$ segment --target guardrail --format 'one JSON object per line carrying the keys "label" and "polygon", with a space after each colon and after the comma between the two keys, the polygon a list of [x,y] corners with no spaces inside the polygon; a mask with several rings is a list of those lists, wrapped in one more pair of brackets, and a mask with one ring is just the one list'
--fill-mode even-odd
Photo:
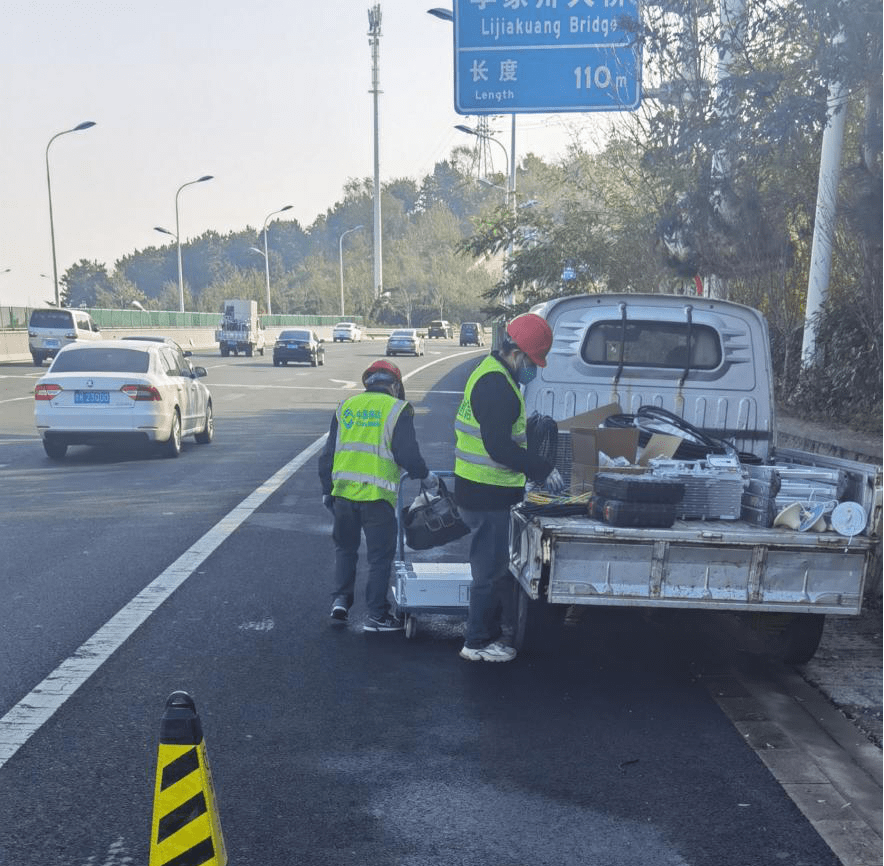
{"label": "guardrail", "polygon": [[[220,320],[221,313],[165,311],[126,309],[114,309],[83,307],[101,329],[124,328],[216,328]],[[341,320],[339,316],[303,314],[260,315],[264,327],[307,326],[332,326]],[[32,307],[0,306],[0,330],[26,330]],[[362,326],[363,316],[353,316],[347,319]]]}

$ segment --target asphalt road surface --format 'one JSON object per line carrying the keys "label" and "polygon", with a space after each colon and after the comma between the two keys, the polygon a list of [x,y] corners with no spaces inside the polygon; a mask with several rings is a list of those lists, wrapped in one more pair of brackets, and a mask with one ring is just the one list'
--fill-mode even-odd
{"label": "asphalt road surface", "polygon": [[[0,580],[0,863],[12,866],[118,866],[148,863],[159,725],[169,693],[181,689],[191,694],[201,717],[230,864],[360,864],[364,866],[562,866],[836,866],[839,861],[712,699],[702,679],[719,665],[727,650],[690,631],[678,617],[645,619],[639,611],[599,609],[566,631],[558,652],[492,666],[460,660],[461,618],[425,617],[416,636],[362,633],[361,586],[347,628],[330,628],[331,521],[320,501],[315,455],[337,402],[355,391],[361,371],[383,348],[367,343],[328,345],[325,367],[273,367],[269,357],[227,358],[197,353],[215,402],[216,438],[209,446],[187,441],[180,459],[75,446],[61,463],[48,460],[33,429],[31,392],[41,371],[23,363],[0,364],[0,500],[4,525]],[[478,351],[461,350],[454,341],[431,341],[423,358],[400,358],[425,457],[433,469],[453,466],[452,414]],[[454,561],[464,559],[464,541],[433,555]]]}

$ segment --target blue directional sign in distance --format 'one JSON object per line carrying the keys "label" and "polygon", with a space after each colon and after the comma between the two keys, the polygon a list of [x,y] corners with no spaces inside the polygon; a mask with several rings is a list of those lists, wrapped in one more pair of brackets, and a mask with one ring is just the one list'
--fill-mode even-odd
{"label": "blue directional sign in distance", "polygon": [[639,21],[638,0],[454,0],[455,109],[458,114],[548,113],[574,111],[633,110],[640,104],[641,51],[630,23]]}

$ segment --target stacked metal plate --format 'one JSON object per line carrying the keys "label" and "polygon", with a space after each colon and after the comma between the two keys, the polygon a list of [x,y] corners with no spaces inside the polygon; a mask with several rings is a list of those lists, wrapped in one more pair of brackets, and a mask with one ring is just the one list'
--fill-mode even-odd
{"label": "stacked metal plate", "polygon": [[781,479],[775,467],[760,465],[748,465],[744,467],[748,477],[747,485],[742,496],[741,518],[753,524],[765,527],[771,527],[778,511],[776,507],[776,497],[781,487]]}
{"label": "stacked metal plate", "polygon": [[743,490],[747,483],[747,478],[738,458],[734,456],[708,455],[705,460],[689,461],[669,459],[653,459],[649,463],[652,474],[661,479],[680,482],[685,486],[684,496],[677,508],[677,518],[687,520],[706,520],[715,519],[738,520],[741,516]]}
{"label": "stacked metal plate", "polygon": [[776,507],[778,511],[795,502],[810,503],[824,503],[834,500],[842,500],[846,494],[847,476],[841,469],[830,470],[817,467],[797,466],[790,464],[774,464],[774,468],[781,479],[780,488],[776,495]]}

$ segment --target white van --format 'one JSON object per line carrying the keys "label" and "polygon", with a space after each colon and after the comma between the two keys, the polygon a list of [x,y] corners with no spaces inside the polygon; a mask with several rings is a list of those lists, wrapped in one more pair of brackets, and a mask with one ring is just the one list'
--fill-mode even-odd
{"label": "white van", "polygon": [[97,340],[102,338],[100,330],[86,311],[63,308],[44,308],[32,310],[28,327],[29,349],[35,365],[40,366],[45,358],[54,358],[61,348],[77,340]]}

